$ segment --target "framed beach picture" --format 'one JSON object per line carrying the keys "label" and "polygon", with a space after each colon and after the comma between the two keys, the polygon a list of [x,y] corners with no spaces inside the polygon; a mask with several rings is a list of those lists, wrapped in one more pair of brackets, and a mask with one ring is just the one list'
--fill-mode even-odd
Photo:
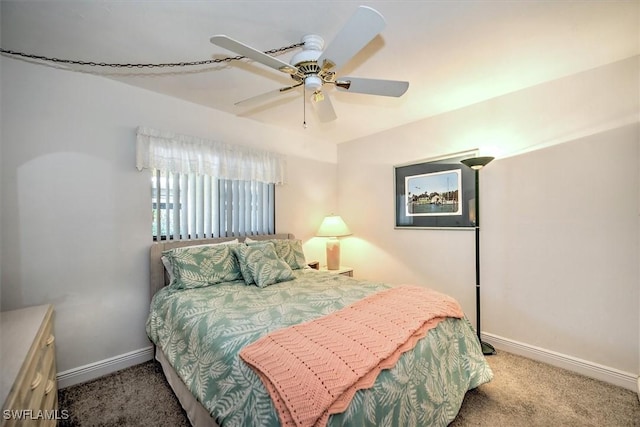
{"label": "framed beach picture", "polygon": [[395,228],[472,228],[475,224],[475,175],[472,169],[462,164],[461,160],[478,155],[476,151],[471,151],[422,161],[415,163],[394,166],[395,190]]}

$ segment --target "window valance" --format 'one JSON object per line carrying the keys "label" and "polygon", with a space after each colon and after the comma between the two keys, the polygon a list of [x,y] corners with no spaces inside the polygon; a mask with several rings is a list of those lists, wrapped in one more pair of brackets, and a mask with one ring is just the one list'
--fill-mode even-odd
{"label": "window valance", "polygon": [[267,183],[282,184],[286,183],[286,164],[284,156],[277,154],[241,146],[234,145],[143,127],[139,127],[137,131],[137,154],[136,165],[139,171],[145,168],[165,170],[176,173],[194,173],[198,175],[202,174],[224,179],[263,182]]}

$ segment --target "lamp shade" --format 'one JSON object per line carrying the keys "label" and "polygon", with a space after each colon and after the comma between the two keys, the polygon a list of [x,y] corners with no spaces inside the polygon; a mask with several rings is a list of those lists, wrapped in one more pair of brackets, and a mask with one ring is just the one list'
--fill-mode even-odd
{"label": "lamp shade", "polygon": [[315,236],[322,237],[338,237],[350,235],[352,234],[347,225],[339,215],[330,215],[325,217],[318,230]]}
{"label": "lamp shade", "polygon": [[462,160],[460,162],[471,168],[475,170],[479,170],[485,166],[494,159],[494,157],[487,156],[483,157],[474,157]]}

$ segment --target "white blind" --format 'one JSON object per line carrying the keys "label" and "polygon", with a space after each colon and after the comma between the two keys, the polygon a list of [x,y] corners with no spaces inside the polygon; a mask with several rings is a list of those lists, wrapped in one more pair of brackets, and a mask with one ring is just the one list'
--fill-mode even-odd
{"label": "white blind", "polygon": [[187,239],[265,234],[275,234],[275,185],[285,183],[286,164],[284,157],[278,154],[139,126],[136,140],[137,148],[136,165],[139,171],[146,168],[152,170],[152,186],[153,236],[157,239]]}
{"label": "white blind", "polygon": [[163,131],[140,126],[137,130],[136,165],[139,171],[145,168],[184,174],[206,175],[223,179],[281,184],[286,183],[286,162],[284,157],[278,154],[236,145],[227,144],[220,142]]}
{"label": "white blind", "polygon": [[157,239],[187,239],[240,236],[275,233],[275,185],[261,182],[220,179],[206,175],[184,174],[155,169],[152,175],[153,236]]}

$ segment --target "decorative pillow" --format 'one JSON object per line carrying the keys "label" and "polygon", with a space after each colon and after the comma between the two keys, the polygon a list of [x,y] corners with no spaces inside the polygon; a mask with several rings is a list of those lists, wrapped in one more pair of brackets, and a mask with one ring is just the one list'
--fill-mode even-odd
{"label": "decorative pillow", "polygon": [[[239,245],[233,249],[238,258],[246,284],[255,284],[261,288],[280,282],[291,280],[295,278],[294,273],[287,263],[282,260],[276,253],[274,244],[270,242],[259,242],[263,244],[256,244],[249,246]],[[245,271],[250,277],[245,276]]]}
{"label": "decorative pillow", "polygon": [[170,285],[178,289],[189,289],[213,285],[219,283],[242,279],[237,259],[234,257],[231,248],[235,245],[207,245],[172,249],[162,253],[170,260],[174,278]]}
{"label": "decorative pillow", "polygon": [[246,237],[245,241],[249,246],[268,242],[273,243],[277,254],[281,258],[293,269],[301,269],[306,267],[307,265],[302,246],[302,240],[283,239],[254,240]]}
{"label": "decorative pillow", "polygon": [[[169,284],[173,284],[174,280],[175,280],[173,272],[173,266],[170,257],[164,255],[160,258],[165,268],[165,270],[169,277]],[[218,243],[214,243],[208,244],[187,246],[181,247],[182,249],[199,247],[208,246],[225,245],[230,244],[238,244],[239,240],[237,238],[232,240]],[[164,251],[169,252],[173,250]]]}
{"label": "decorative pillow", "polygon": [[236,258],[238,262],[242,277],[246,285],[250,285],[255,284],[255,281],[248,266],[246,259],[246,252],[247,244],[240,244],[232,247],[232,251]]}

